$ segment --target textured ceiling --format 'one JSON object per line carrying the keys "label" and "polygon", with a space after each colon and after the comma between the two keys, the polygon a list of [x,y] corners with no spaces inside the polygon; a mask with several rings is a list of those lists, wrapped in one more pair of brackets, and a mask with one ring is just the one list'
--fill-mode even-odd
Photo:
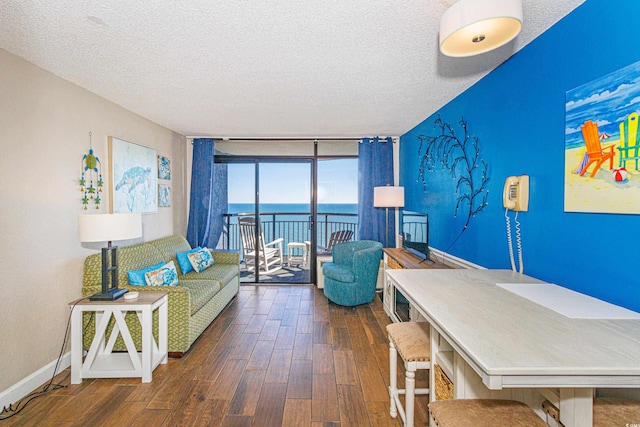
{"label": "textured ceiling", "polygon": [[185,0],[181,1],[117,0],[1,0],[0,5],[0,47],[144,117],[184,135],[227,137],[356,137],[372,135],[401,135],[441,107],[583,2],[585,0],[523,0],[524,29],[514,42],[490,53],[466,59],[442,57],[437,48],[439,17],[456,0],[334,0],[306,1],[266,0]]}

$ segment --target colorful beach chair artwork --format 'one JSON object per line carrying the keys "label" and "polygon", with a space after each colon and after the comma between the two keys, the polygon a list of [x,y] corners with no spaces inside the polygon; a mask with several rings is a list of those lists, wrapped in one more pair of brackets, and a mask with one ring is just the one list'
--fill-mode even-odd
{"label": "colorful beach chair artwork", "polygon": [[616,144],[610,144],[603,147],[600,140],[600,135],[598,131],[598,126],[594,121],[587,120],[581,128],[586,147],[586,151],[581,163],[574,172],[582,176],[584,175],[592,164],[595,165],[589,177],[594,177],[599,169],[605,161],[609,160],[609,170],[613,169],[613,162],[615,154],[614,148]]}
{"label": "colorful beach chair artwork", "polygon": [[639,170],[640,150],[640,141],[638,141],[638,120],[639,116],[637,112],[633,112],[619,125],[620,133],[620,141],[617,149],[619,152],[619,167],[623,167],[628,170],[631,169],[627,166],[627,162],[635,161],[635,170]]}

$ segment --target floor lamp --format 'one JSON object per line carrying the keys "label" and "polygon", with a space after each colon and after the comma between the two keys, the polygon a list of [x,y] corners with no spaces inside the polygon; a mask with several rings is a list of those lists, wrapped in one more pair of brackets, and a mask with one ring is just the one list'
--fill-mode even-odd
{"label": "floor lamp", "polygon": [[117,246],[112,246],[112,241],[132,239],[142,237],[142,229],[141,214],[130,213],[132,214],[87,214],[79,215],[78,220],[79,241],[84,242],[108,242],[106,247],[102,249],[102,263],[101,292],[94,294],[89,298],[93,301],[106,301],[118,299],[126,293],[127,289],[118,289],[118,271]]}
{"label": "floor lamp", "polygon": [[385,235],[385,247],[388,247],[389,208],[393,208],[404,207],[404,187],[396,186],[382,186],[380,187],[374,187],[374,207],[382,207],[386,208]]}

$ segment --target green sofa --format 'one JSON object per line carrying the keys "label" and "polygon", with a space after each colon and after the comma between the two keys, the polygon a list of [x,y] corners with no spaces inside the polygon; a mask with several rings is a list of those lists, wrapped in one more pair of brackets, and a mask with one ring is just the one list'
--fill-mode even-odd
{"label": "green sofa", "polygon": [[[176,259],[176,253],[191,250],[190,245],[183,236],[175,235],[131,246],[118,248],[119,269],[118,274],[119,287],[141,292],[163,290],[168,291],[168,351],[170,357],[181,357],[208,326],[233,298],[239,290],[239,252],[211,251],[215,261],[214,265],[199,273],[194,271],[182,275]],[[177,286],[129,286],[128,270],[137,270],[163,262],[174,261],[179,274]],[[85,260],[82,295],[88,296],[101,291],[101,253],[88,256]],[[125,318],[137,348],[141,350],[141,332],[140,325],[135,313],[129,312]],[[95,333],[95,321],[89,313],[85,313],[85,323],[89,322],[84,337],[84,345],[87,350]],[[119,337],[113,350],[126,351],[123,339]],[[157,340],[157,310],[154,314],[154,334]]]}

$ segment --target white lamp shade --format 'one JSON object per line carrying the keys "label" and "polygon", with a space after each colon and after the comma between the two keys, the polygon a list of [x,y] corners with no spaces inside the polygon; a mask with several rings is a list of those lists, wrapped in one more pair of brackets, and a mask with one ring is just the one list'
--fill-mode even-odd
{"label": "white lamp shade", "polygon": [[448,9],[441,18],[439,35],[440,41],[440,51],[445,55],[455,57],[465,57],[484,53],[502,46],[515,38],[521,30],[523,17],[521,0],[460,0]]}
{"label": "white lamp shade", "polygon": [[141,214],[137,213],[119,213],[117,214],[89,214],[79,215],[78,222],[79,240],[82,242],[98,242],[124,240],[142,237],[142,227]]}
{"label": "white lamp shade", "polygon": [[379,187],[374,187],[374,207],[404,207],[404,187],[396,186],[383,186]]}

